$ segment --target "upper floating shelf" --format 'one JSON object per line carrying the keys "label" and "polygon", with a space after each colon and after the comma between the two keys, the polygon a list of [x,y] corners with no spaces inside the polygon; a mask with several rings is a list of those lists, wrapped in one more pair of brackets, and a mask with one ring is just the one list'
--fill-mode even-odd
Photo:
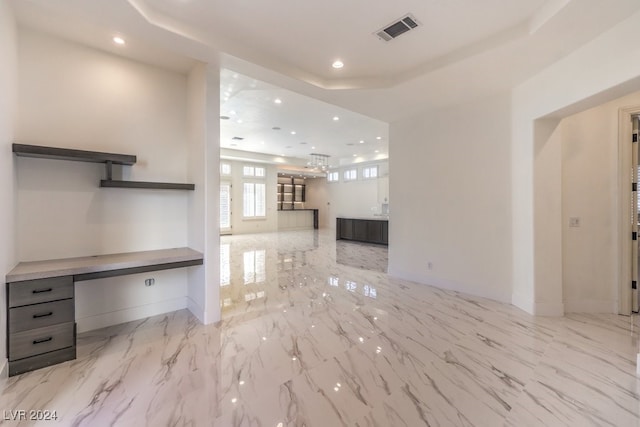
{"label": "upper floating shelf", "polygon": [[119,180],[101,180],[100,186],[110,188],[130,188],[153,189],[183,190],[194,190],[196,185],[192,184],[170,183],[152,182],[130,181]]}
{"label": "upper floating shelf", "polygon": [[107,175],[107,180],[101,180],[100,187],[119,188],[156,189],[183,190],[194,190],[196,185],[187,183],[173,183],[151,182],[132,181],[116,180],[112,179],[112,165],[135,165],[137,157],[133,155],[107,153],[72,149],[48,147],[14,143],[12,148],[14,153],[18,156],[63,160],[102,163],[106,165]]}
{"label": "upper floating shelf", "polygon": [[112,164],[123,165],[132,165],[136,163],[137,159],[135,155],[118,154],[99,152],[71,149],[48,147],[22,144],[13,143],[13,151],[16,155],[24,157],[46,158],[50,159],[102,163],[112,162]]}

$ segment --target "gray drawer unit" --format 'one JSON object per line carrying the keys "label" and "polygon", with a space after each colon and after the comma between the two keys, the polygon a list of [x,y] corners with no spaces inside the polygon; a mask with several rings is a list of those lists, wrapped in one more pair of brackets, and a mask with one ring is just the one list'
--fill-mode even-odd
{"label": "gray drawer unit", "polygon": [[74,296],[73,276],[64,276],[45,279],[33,280],[9,283],[8,286],[8,303],[10,308],[15,307],[71,298],[75,297]]}
{"label": "gray drawer unit", "polygon": [[44,279],[30,280],[7,283],[7,352],[9,360],[9,375],[14,375],[65,361],[74,359],[76,352],[76,338],[73,276],[63,276]]}
{"label": "gray drawer unit", "polygon": [[11,334],[9,337],[9,362],[65,348],[69,348],[75,346],[74,326],[74,322],[68,322],[62,324],[44,327]]}
{"label": "gray drawer unit", "polygon": [[9,329],[11,333],[15,333],[38,328],[74,321],[74,300],[71,298],[64,300],[23,306],[9,309]]}

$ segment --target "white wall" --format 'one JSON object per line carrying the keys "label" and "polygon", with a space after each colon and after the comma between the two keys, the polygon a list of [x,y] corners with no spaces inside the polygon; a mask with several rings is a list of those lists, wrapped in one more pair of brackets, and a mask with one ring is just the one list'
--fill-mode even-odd
{"label": "white wall", "polygon": [[[231,182],[232,186],[232,210],[231,223],[232,225],[231,234],[238,234],[272,232],[277,231],[278,227],[277,204],[277,165],[261,163],[255,163],[248,161],[222,160],[221,162],[231,164],[231,176],[222,176],[221,181]],[[266,183],[266,214],[265,218],[243,218],[243,182]],[[267,170],[265,178],[247,178],[243,177],[243,166],[248,166],[263,167]]]}
{"label": "white wall", "polygon": [[[617,312],[618,289],[615,281],[617,265],[616,250],[617,220],[616,197],[619,173],[618,160],[618,112],[620,108],[640,105],[640,91],[566,118],[562,122],[562,188],[563,294],[566,312]],[[580,217],[580,227],[569,227],[569,217]]]}
{"label": "white wall", "polygon": [[[390,211],[389,273],[394,276],[492,298],[502,301],[509,301],[511,297],[511,235],[510,101],[509,94],[502,94],[444,110],[432,111],[391,124],[389,168],[391,172],[390,187],[391,200]],[[433,269],[427,268],[430,261]]]}
{"label": "white wall", "polygon": [[[512,145],[513,191],[513,303],[530,312],[538,314],[563,315],[562,293],[557,290],[564,274],[562,268],[547,272],[545,280],[536,276],[536,272],[545,269],[545,254],[562,248],[562,234],[557,232],[563,214],[560,206],[548,206],[534,201],[534,187],[549,180],[545,168],[535,164],[541,159],[536,158],[535,153],[550,135],[542,129],[547,125],[538,119],[551,115],[558,119],[614,99],[640,88],[640,47],[636,42],[640,36],[640,13],[636,13],[624,21],[514,89],[512,99]],[[609,206],[616,211],[614,222],[622,216],[618,206]],[[612,282],[617,283],[617,277],[609,277]],[[612,247],[619,248],[617,238]],[[556,157],[562,153],[556,150]]]}
{"label": "white wall", "polygon": [[[7,0],[0,0],[0,95],[0,148],[0,200],[2,207],[0,211],[0,261],[0,273],[3,277],[16,265],[15,224],[15,176],[13,158],[11,147],[14,137],[14,122],[16,106],[17,86],[17,31],[13,13]],[[0,295],[0,372],[3,372],[6,362],[6,309],[6,292],[2,291]]]}
{"label": "white wall", "polygon": [[[382,200],[389,195],[379,194],[388,189],[389,171],[389,163],[386,159],[373,162],[360,163],[335,169],[339,172],[339,181],[327,183],[328,211],[326,215],[329,227],[335,230],[337,217],[368,218],[373,218],[375,214],[380,214]],[[379,165],[379,177],[375,179],[362,179],[362,168],[374,165]],[[358,180],[344,182],[343,171],[354,168],[358,170]]]}
{"label": "white wall", "polygon": [[[329,186],[325,177],[319,178],[307,178],[305,182],[306,187],[305,188],[305,208],[314,209],[318,209],[318,224],[319,228],[323,228],[332,227],[328,217],[330,208],[329,199]],[[335,220],[333,226],[335,229]]]}
{"label": "white wall", "polygon": [[219,174],[219,68],[218,64],[197,64],[190,72],[188,78],[188,126],[189,180],[196,185],[194,193],[189,194],[188,211],[189,216],[188,237],[188,246],[204,253],[204,264],[200,267],[188,268],[188,306],[190,311],[206,324],[212,323],[220,320],[220,293],[219,280],[220,276],[219,247]]}
{"label": "white wall", "polygon": [[[123,168],[123,177],[127,179],[172,182],[186,182],[188,173],[187,152],[187,78],[183,75],[126,59],[29,30],[20,29],[18,50],[19,82],[18,114],[15,136],[18,141],[43,145],[132,154],[138,155],[138,164]],[[25,158],[15,160],[18,179],[18,248],[20,261],[25,261],[187,246],[187,191],[104,189],[98,187],[105,168],[97,164]],[[186,307],[187,269],[153,272],[144,276],[156,278],[156,287],[144,288],[144,277],[125,276],[102,281],[83,282],[76,285],[78,329],[82,330]],[[115,294],[110,298],[101,298],[106,287]]]}

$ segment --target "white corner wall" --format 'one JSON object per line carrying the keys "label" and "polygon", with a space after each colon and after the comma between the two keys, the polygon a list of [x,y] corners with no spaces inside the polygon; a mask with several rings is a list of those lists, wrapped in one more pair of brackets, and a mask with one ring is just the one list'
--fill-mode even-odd
{"label": "white corner wall", "polygon": [[201,251],[204,255],[204,266],[190,268],[188,280],[188,308],[203,323],[207,324],[220,321],[220,312],[219,211],[219,64],[198,64],[191,71],[188,77],[188,127],[189,181],[195,183],[195,190],[189,197],[188,213],[189,215],[188,240],[189,247]]}
{"label": "white corner wall", "polygon": [[446,109],[429,112],[391,124],[389,168],[392,173],[390,184],[391,203],[390,212],[389,273],[394,276],[436,286],[505,301],[511,300],[511,228],[510,99],[508,93],[495,96]]}
{"label": "white corner wall", "polygon": [[[17,90],[17,30],[13,12],[7,0],[0,0],[0,95],[0,149],[0,207],[0,237],[0,273],[3,278],[2,283],[4,283],[4,275],[10,271],[16,263],[15,226],[15,174],[11,144],[14,138],[14,126]],[[5,344],[7,339],[6,332],[6,292],[2,291],[0,295],[0,373],[4,372],[7,358]]]}
{"label": "white corner wall", "polygon": [[[186,182],[188,177],[187,88],[186,76],[21,28],[18,43],[19,91],[15,136],[18,141],[33,144],[138,155],[137,165],[122,168],[123,179],[169,182]],[[104,166],[97,164],[16,157],[13,161],[17,168],[18,256],[20,261],[71,257],[188,246],[188,193],[183,191],[98,188],[99,180],[105,176]],[[79,332],[187,307],[187,268],[77,283],[76,288],[76,316]],[[156,278],[156,286],[143,287],[146,276]]]}
{"label": "white corner wall", "polygon": [[[513,261],[513,304],[533,314],[563,315],[562,293],[558,288],[563,280],[563,268],[555,268],[552,279],[548,270],[545,279],[535,274],[545,267],[543,254],[549,251],[556,252],[562,247],[562,234],[558,234],[558,224],[562,224],[562,207],[552,207],[556,211],[551,214],[549,206],[535,202],[534,187],[549,180],[548,173],[557,174],[556,168],[549,172],[539,164],[535,154],[546,141],[539,135],[545,125],[540,119],[551,116],[556,120],[615,99],[640,88],[640,47],[637,43],[640,33],[640,12],[630,17],[514,89],[512,95],[512,129]],[[619,207],[609,206],[615,212],[615,222],[620,216]],[[617,238],[613,245],[616,257],[619,245]],[[561,156],[562,150],[555,150],[556,156]],[[585,268],[587,261],[582,261],[581,268]],[[610,277],[615,283],[618,277]],[[551,161],[546,156],[543,161]]]}

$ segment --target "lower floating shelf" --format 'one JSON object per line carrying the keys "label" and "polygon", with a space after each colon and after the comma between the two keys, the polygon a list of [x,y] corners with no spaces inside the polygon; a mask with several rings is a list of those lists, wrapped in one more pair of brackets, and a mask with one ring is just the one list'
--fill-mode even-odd
{"label": "lower floating shelf", "polygon": [[115,188],[127,188],[150,189],[158,189],[181,190],[194,190],[195,186],[194,184],[150,182],[134,181],[112,180],[101,180],[100,187]]}

